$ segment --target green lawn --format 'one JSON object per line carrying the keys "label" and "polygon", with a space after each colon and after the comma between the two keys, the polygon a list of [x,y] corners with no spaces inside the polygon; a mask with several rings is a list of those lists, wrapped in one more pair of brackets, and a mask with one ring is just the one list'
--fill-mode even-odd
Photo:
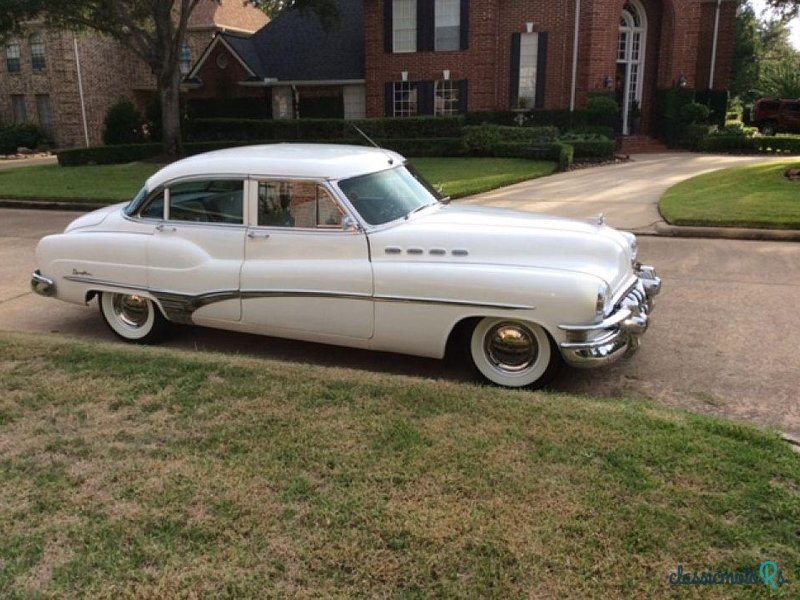
{"label": "green lawn", "polygon": [[[632,400],[605,400],[556,394],[523,392],[301,364],[0,333],[0,591],[10,597],[540,597],[653,598],[675,593],[690,597],[796,597],[800,567],[800,460],[775,434]],[[681,564],[684,570],[755,570],[764,560],[775,560],[790,583],[774,593],[763,585],[670,589],[667,578]]]}
{"label": "green lawn", "polygon": [[800,229],[800,182],[791,182],[783,174],[790,167],[800,168],[800,162],[792,162],[757,164],[718,171],[697,176],[669,188],[660,201],[661,213],[668,222],[677,225],[698,225],[791,229]]}
{"label": "green lawn", "polygon": [[147,178],[159,169],[159,165],[144,163],[131,163],[119,165],[64,167],[56,165],[25,167],[0,171],[0,199],[25,198],[48,200],[76,200],[103,203],[129,200],[138,192]]}
{"label": "green lawn", "polygon": [[543,161],[535,161],[524,159],[492,158],[415,158],[410,160],[427,179],[436,185],[442,184],[444,194],[456,198],[483,192],[507,185],[552,174],[555,169],[555,163]]}
{"label": "green lawn", "polygon": [[[132,163],[121,165],[70,167],[60,167],[55,165],[28,167],[0,171],[0,198],[7,199],[27,198],[45,200],[77,200],[104,203],[128,200],[136,194],[146,179],[158,169],[159,165],[144,163]],[[412,161],[434,184],[442,184],[444,193],[453,197],[459,197],[493,189],[505,185],[550,174],[554,171],[555,163],[517,159],[470,158],[419,158]]]}

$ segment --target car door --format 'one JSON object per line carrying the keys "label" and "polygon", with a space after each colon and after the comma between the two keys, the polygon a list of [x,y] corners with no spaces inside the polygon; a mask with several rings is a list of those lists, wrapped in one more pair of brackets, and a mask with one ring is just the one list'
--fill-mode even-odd
{"label": "car door", "polygon": [[342,226],[346,212],[325,184],[318,181],[282,179],[262,179],[250,181],[250,225],[245,243],[245,258],[241,273],[242,315],[243,324],[255,326],[260,332],[289,337],[341,337],[355,339],[369,339],[373,331],[373,283],[367,238],[363,231]]}
{"label": "car door", "polygon": [[239,276],[244,254],[245,227],[244,179],[206,177],[171,183],[153,197],[140,213],[141,218],[156,220],[147,250],[147,276],[149,289],[158,298],[170,318],[177,321],[212,324],[219,322],[239,321],[241,317],[241,302],[239,296]]}

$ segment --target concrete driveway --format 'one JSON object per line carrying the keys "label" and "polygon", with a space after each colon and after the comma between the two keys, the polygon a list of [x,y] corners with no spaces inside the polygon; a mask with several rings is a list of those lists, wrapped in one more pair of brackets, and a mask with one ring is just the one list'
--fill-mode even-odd
{"label": "concrete driveway", "polygon": [[[584,371],[564,369],[554,384],[555,390],[603,396],[650,397],[657,403],[759,423],[800,436],[800,362],[796,350],[800,329],[795,314],[800,294],[800,243],[761,242],[643,237],[640,241],[642,259],[657,266],[665,287],[657,303],[653,326],[644,339],[640,352],[632,359],[602,370]],[[0,330],[64,334],[85,339],[114,340],[101,319],[95,303],[88,307],[71,305],[33,295],[28,288],[35,244],[44,233],[61,230],[77,214],[0,208]],[[434,378],[467,379],[469,374],[463,365],[411,357],[347,349],[199,328],[182,328],[167,345],[188,350],[235,352],[296,362],[339,366]]]}
{"label": "concrete driveway", "polygon": [[629,162],[598,168],[588,168],[559,174],[543,179],[526,182],[474,196],[461,202],[546,213],[582,219],[594,217],[602,212],[611,226],[636,232],[652,233],[657,222],[663,222],[657,208],[658,200],[668,188],[686,179],[705,172],[759,162],[787,160],[783,157],[751,157],[704,155],[685,152],[634,155]]}

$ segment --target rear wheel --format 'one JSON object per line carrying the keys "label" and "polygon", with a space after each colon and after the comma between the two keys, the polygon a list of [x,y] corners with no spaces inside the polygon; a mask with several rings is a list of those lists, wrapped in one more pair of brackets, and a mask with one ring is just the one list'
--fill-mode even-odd
{"label": "rear wheel", "polygon": [[550,382],[556,374],[561,363],[560,355],[553,341],[544,329],[538,325],[529,322],[498,318],[484,318],[475,326],[470,339],[470,352],[473,364],[480,374],[490,382],[505,387],[527,387],[538,388]]}
{"label": "rear wheel", "polygon": [[166,332],[167,322],[157,307],[146,297],[135,294],[104,292],[99,296],[99,304],[101,313],[106,323],[116,335],[126,341],[144,344],[151,344],[160,341]]}

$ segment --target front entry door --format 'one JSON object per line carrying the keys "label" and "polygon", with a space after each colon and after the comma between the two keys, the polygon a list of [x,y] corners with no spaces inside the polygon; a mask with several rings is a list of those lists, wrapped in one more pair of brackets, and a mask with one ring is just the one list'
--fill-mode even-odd
{"label": "front entry door", "polygon": [[644,78],[645,51],[647,26],[644,8],[637,0],[631,0],[625,3],[620,19],[618,45],[616,84],[616,97],[622,112],[622,132],[624,136],[640,132],[634,131],[638,126],[638,120],[641,114],[642,91]]}
{"label": "front entry door", "polygon": [[371,338],[373,331],[373,282],[367,237],[362,231],[345,231],[342,227],[343,210],[325,185],[319,182],[295,180],[250,181],[251,214],[255,215],[245,241],[245,260],[241,273],[242,323],[255,326],[263,333],[291,337],[297,334],[364,339]]}

